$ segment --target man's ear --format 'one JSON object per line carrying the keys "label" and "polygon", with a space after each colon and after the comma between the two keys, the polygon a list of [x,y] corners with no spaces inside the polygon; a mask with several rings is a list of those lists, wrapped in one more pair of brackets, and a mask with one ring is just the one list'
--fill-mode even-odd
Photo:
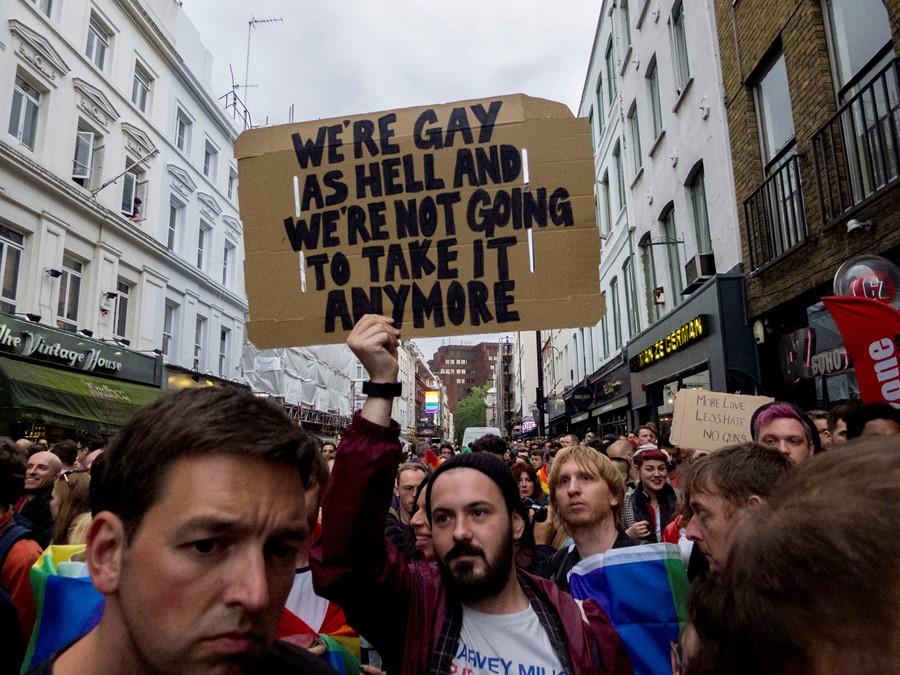
{"label": "man's ear", "polygon": [[517,542],[521,539],[525,529],[525,522],[521,515],[517,512],[513,512],[512,517],[512,522],[513,540]]}
{"label": "man's ear", "polygon": [[747,506],[757,506],[764,503],[764,499],[758,495],[753,494],[747,500]]}
{"label": "man's ear", "polygon": [[126,544],[125,540],[124,525],[119,517],[108,511],[103,511],[94,516],[87,534],[86,559],[93,585],[99,592],[105,595],[111,595],[117,592],[119,584],[123,553]]}

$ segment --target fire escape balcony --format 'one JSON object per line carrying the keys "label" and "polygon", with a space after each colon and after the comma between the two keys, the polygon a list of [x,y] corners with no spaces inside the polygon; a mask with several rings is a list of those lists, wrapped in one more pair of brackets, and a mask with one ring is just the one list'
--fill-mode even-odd
{"label": "fire escape balcony", "polygon": [[900,60],[895,59],[869,79],[812,138],[812,145],[817,187],[821,210],[823,227],[828,228],[880,198],[900,181],[900,84]]}
{"label": "fire escape balcony", "polygon": [[805,242],[807,237],[807,224],[801,188],[800,157],[794,153],[786,156],[765,181],[743,204],[751,273],[758,272]]}

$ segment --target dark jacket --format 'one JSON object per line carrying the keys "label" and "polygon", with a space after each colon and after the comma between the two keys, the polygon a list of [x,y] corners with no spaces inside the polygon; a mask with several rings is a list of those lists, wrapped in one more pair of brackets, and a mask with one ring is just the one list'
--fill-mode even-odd
{"label": "dark jacket", "polygon": [[[649,534],[642,539],[649,542],[657,542],[655,530],[655,520],[650,514],[650,497],[644,491],[640,482],[637,487],[626,499],[626,507],[625,522],[626,528],[636,522],[645,520],[650,523]],[[660,514],[661,531],[675,519],[677,510],[677,494],[675,489],[667,482],[657,496]]]}
{"label": "dark jacket", "polygon": [[[357,416],[343,436],[323,504],[323,537],[310,555],[316,592],[342,607],[349,622],[374,645],[383,658],[387,672],[414,675],[449,672],[449,660],[457,643],[461,610],[460,603],[447,595],[437,565],[418,561],[407,564],[394,546],[385,540],[383,534],[396,468],[401,459],[398,426],[382,427]],[[545,626],[560,659],[572,667],[568,675],[604,673],[632,673],[630,662],[618,634],[598,604],[588,600],[582,607],[590,623],[586,623],[576,602],[550,582],[520,571],[519,582]]]}
{"label": "dark jacket", "polygon": [[[567,593],[571,591],[568,579],[568,574],[577,563],[581,561],[581,557],[575,545],[561,548],[551,557],[543,561],[536,573],[542,577],[551,580]],[[627,536],[622,529],[617,529],[618,534],[611,549],[615,549],[639,545],[645,542]]]}
{"label": "dark jacket", "polygon": [[50,507],[50,503],[52,499],[52,486],[36,494],[28,501],[24,503],[18,513],[29,521],[35,541],[44,549],[50,544],[53,535],[54,521]]}

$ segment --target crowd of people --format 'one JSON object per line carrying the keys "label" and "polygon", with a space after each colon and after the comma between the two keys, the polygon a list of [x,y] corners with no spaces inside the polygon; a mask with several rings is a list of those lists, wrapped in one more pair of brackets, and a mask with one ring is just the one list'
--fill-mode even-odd
{"label": "crowd of people", "polygon": [[168,673],[195,672],[453,674],[511,673],[633,673],[633,643],[626,646],[600,600],[571,597],[570,573],[583,561],[614,550],[656,544],[676,545],[690,581],[688,616],[679,638],[671,644],[672,673],[900,673],[900,587],[894,575],[900,540],[891,533],[900,513],[900,413],[890,404],[872,404],[806,412],[785,401],[763,405],[751,419],[751,441],[710,452],[673,447],[651,422],[627,434],[510,441],[486,435],[465,448],[423,442],[405,451],[390,412],[396,391],[398,331],[386,317],[365,316],[347,342],[370,376],[369,396],[337,446],[319,443],[274,405],[243,390],[215,388],[180,391],[141,409],[108,445],[88,434],[54,444],[0,438],[0,566],[3,672],[19,672],[42,598],[33,597],[28,573],[48,545],[77,545],[94,587],[103,599],[103,614],[88,632],[31,667],[35,673]]}

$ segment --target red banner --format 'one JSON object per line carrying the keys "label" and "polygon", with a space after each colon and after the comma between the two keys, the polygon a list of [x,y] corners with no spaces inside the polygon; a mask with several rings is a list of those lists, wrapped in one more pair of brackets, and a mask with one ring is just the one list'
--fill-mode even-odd
{"label": "red banner", "polygon": [[886,402],[900,408],[900,370],[898,366],[898,344],[900,340],[900,311],[887,304],[869,298],[843,296],[823,298],[823,302],[835,321],[853,361],[863,402]]}

